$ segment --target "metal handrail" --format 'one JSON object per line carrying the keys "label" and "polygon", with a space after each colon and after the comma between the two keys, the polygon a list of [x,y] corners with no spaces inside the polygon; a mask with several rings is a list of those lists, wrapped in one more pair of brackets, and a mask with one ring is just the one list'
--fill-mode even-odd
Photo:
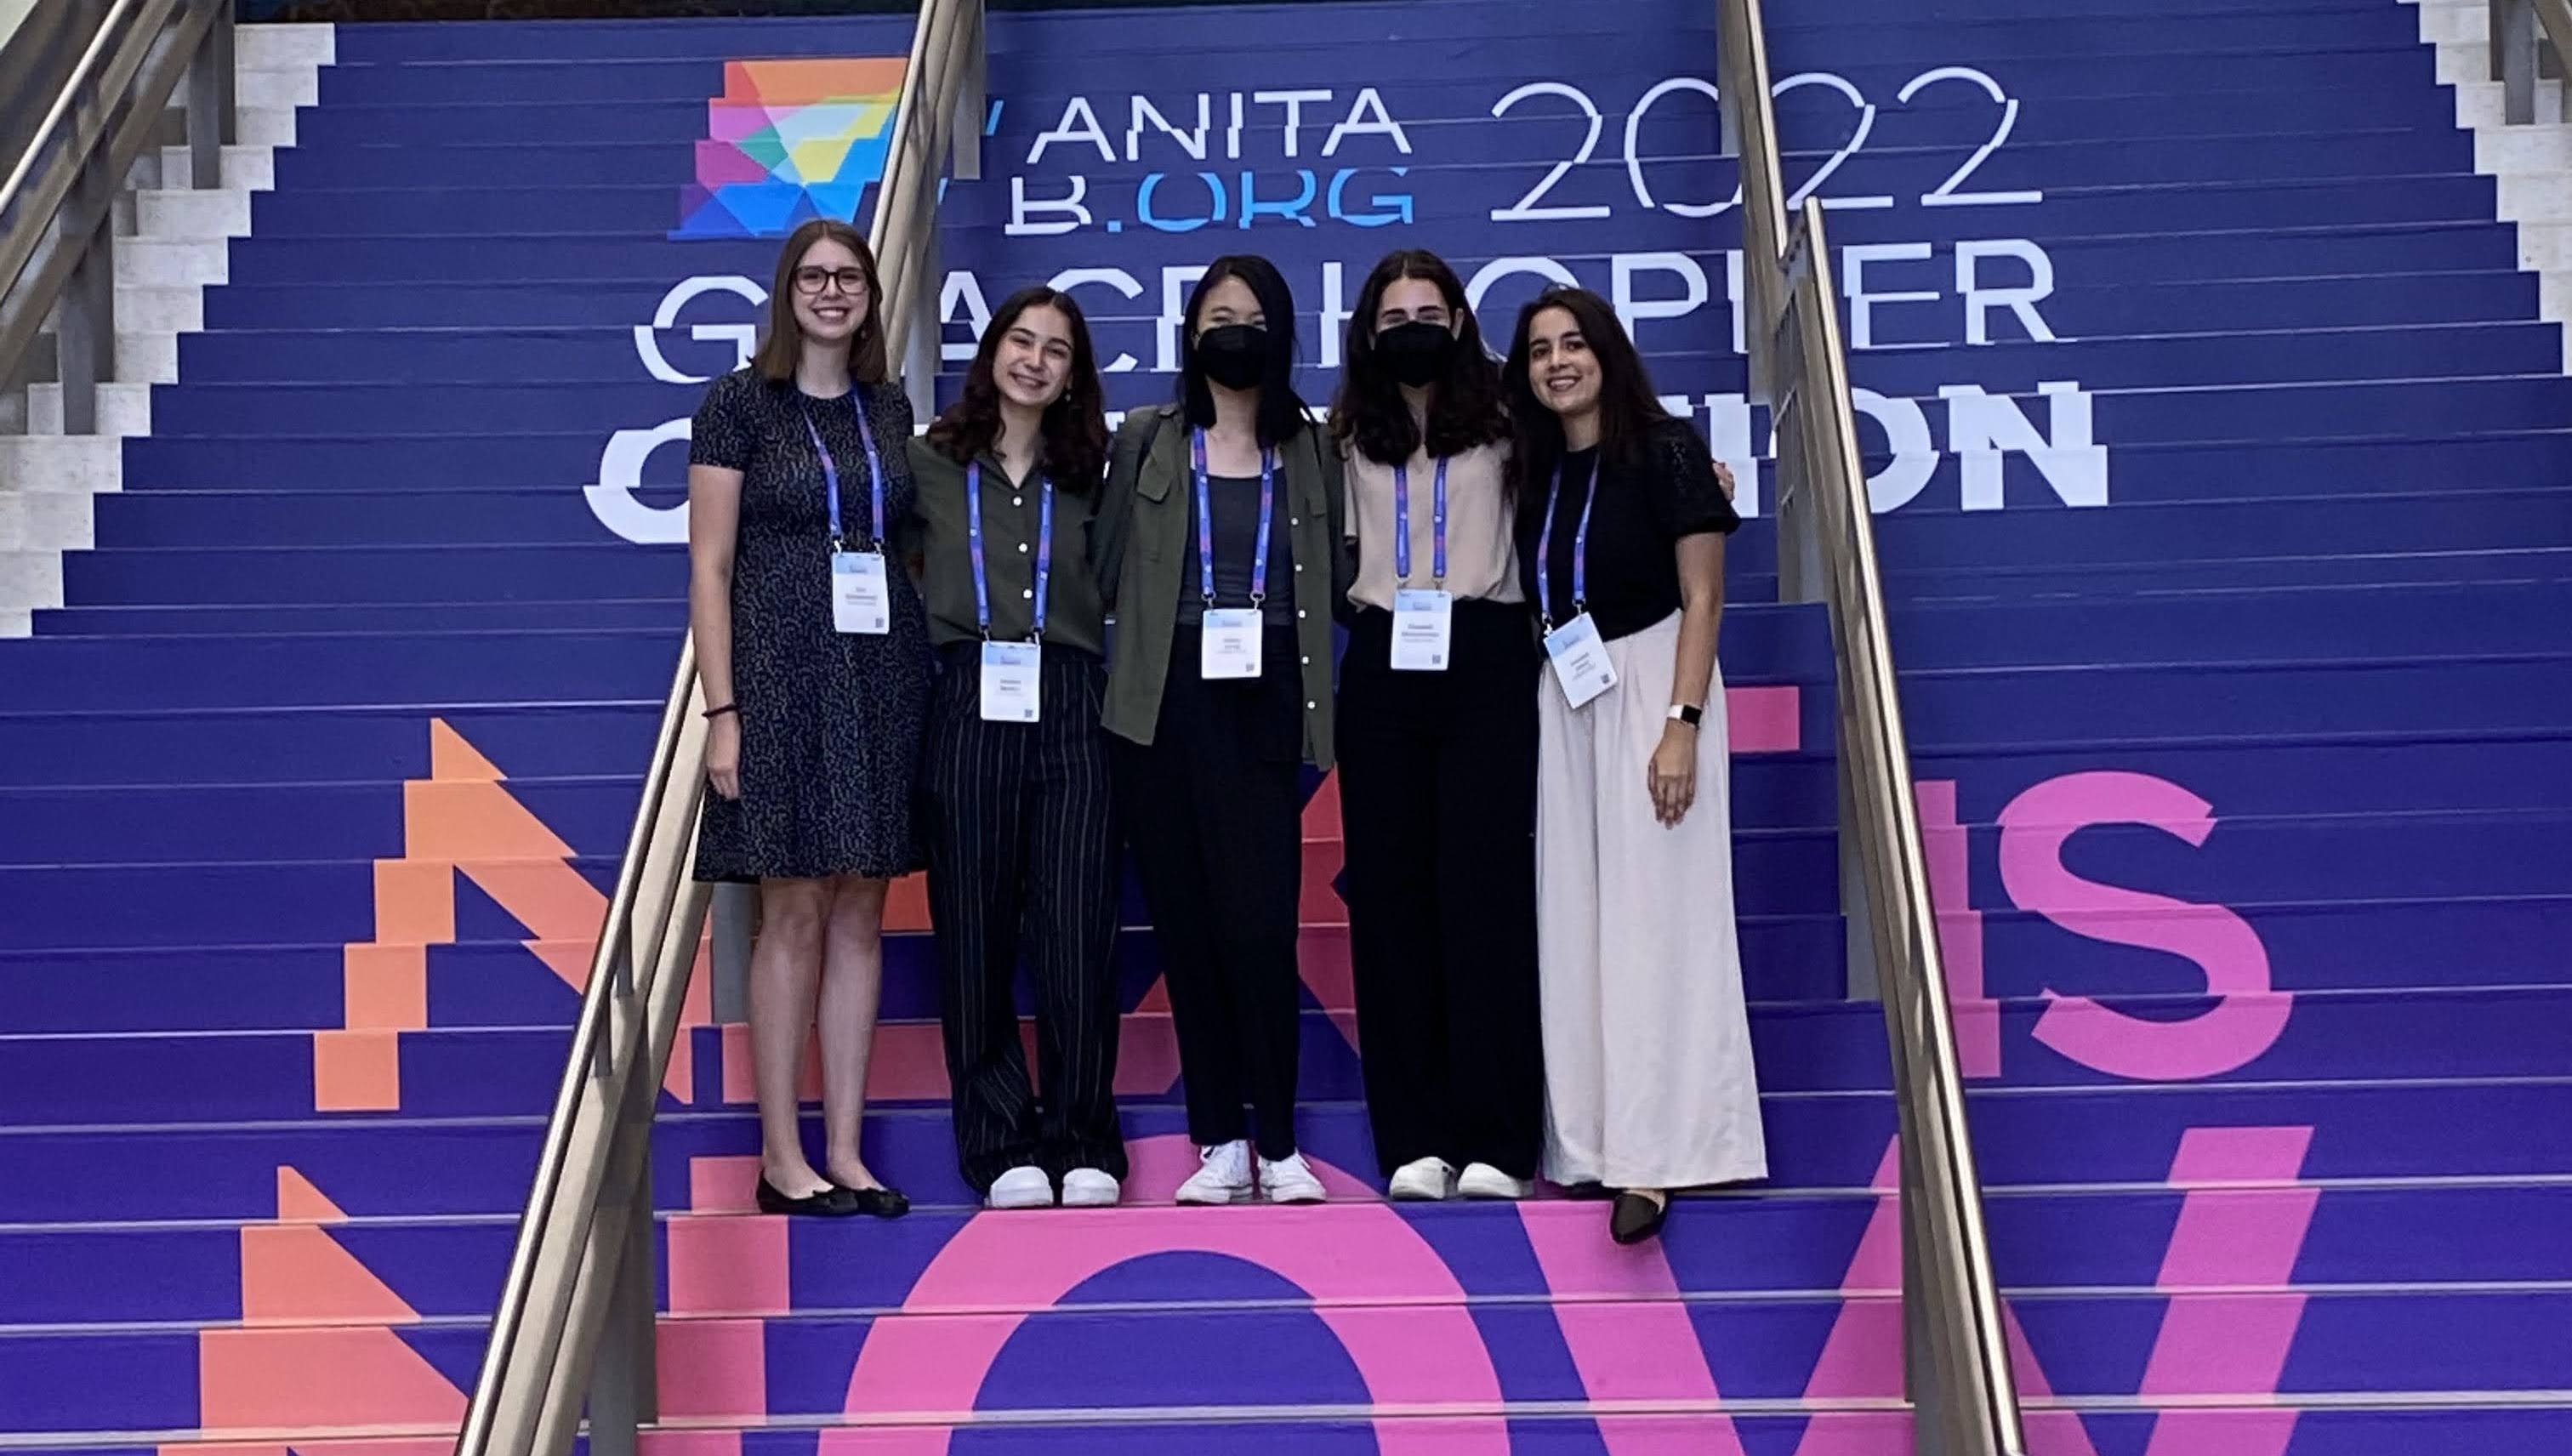
{"label": "metal handrail", "polygon": [[[11,172],[0,183],[0,219],[7,219],[21,204],[50,145],[70,123],[74,111],[90,85],[114,65],[122,69],[128,80],[142,59],[134,47],[117,45],[123,27],[149,0],[116,0],[81,54]],[[41,228],[52,219],[70,185],[64,168],[43,205],[29,208],[0,238],[0,292],[13,286],[33,252]],[[103,115],[94,121],[90,143],[106,128]],[[158,8],[166,10],[173,0],[162,0]]]}
{"label": "metal handrail", "polygon": [[[706,733],[693,636],[683,636],[674,678],[602,932],[473,1396],[454,1447],[459,1456],[562,1456],[575,1440],[583,1395],[589,1397],[591,1450],[601,1456],[624,1456],[635,1449],[637,1427],[653,1419],[649,1131],[706,918],[710,888],[690,878],[703,799]],[[935,208],[941,154],[967,150],[953,124],[960,99],[980,95],[981,0],[924,0],[906,66],[870,236],[885,287],[878,312],[890,359],[901,360],[920,323],[936,319]]]}
{"label": "metal handrail", "polygon": [[2563,87],[2564,113],[2572,113],[2572,69],[2565,60],[2572,57],[2572,0],[2489,0],[2490,34],[2490,79],[2503,83],[2505,121],[2514,126],[2534,123],[2537,81],[2554,79]]}
{"label": "metal handrail", "polygon": [[1828,603],[1835,641],[1842,842],[1855,853],[1843,871],[1843,906],[1853,927],[1864,925],[1868,942],[1851,946],[1852,970],[1869,967],[1885,1005],[1899,1114],[1907,1387],[1915,1407],[1915,1449],[1947,1456],[2024,1456],[2025,1440],[2004,1315],[1994,1277],[1922,831],[1918,815],[1822,205],[1809,198],[1788,217],[1758,0],[1718,0],[1720,99],[1743,173],[1746,296],[1755,312],[1747,339],[1775,420],[1781,597]]}
{"label": "metal handrail", "polygon": [[61,305],[63,347],[80,357],[62,362],[67,432],[87,432],[94,424],[94,385],[113,372],[112,202],[136,158],[159,138],[163,113],[184,77],[189,82],[188,127],[192,186],[217,186],[221,146],[233,130],[231,16],[229,0],[113,0],[0,185],[0,380],[20,380],[21,360]]}

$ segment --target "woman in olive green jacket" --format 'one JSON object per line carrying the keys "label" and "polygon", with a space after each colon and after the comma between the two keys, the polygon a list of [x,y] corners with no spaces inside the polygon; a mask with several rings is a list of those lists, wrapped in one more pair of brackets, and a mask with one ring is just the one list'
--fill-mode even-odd
{"label": "woman in olive green jacket", "polygon": [[1294,305],[1283,279],[1265,259],[1236,255],[1212,263],[1189,300],[1181,341],[1180,403],[1131,413],[1118,434],[1093,542],[1095,574],[1117,620],[1103,721],[1115,739],[1119,810],[1154,925],[1186,1082],[1190,1137],[1202,1147],[1202,1167],[1179,1189],[1182,1202],[1317,1201],[1324,1189],[1298,1152],[1293,1122],[1300,1009],[1296,942],[1301,870],[1302,764],[1328,768],[1332,758],[1332,626],[1348,585],[1341,461],[1293,389]]}

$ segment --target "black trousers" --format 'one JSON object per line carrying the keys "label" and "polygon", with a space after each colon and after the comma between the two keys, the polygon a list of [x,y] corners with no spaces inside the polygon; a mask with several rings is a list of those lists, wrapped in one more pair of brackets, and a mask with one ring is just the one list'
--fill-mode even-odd
{"label": "black trousers", "polygon": [[1260,1155],[1276,1160],[1296,1151],[1294,1113],[1299,1054],[1300,976],[1296,949],[1300,895],[1302,714],[1298,648],[1291,629],[1272,628],[1264,635],[1262,679],[1211,683],[1199,677],[1200,633],[1183,626],[1174,632],[1170,667],[1152,746],[1117,742],[1120,800],[1129,843],[1154,927],[1182,1062],[1190,1137],[1205,1146],[1253,1136]]}
{"label": "black trousers", "polygon": [[[1119,1027],[1114,960],[1117,877],[1108,748],[1100,723],[1105,672],[1098,657],[1068,648],[1042,648],[1038,723],[992,724],[979,717],[978,644],[946,648],[934,693],[922,780],[931,903],[942,982],[942,1020],[963,1175],[979,1191],[1011,1167],[1032,1163],[1055,1175],[1086,1165],[1123,1178],[1128,1165],[1113,1093]],[[1031,1090],[1012,988],[1022,950],[1034,981],[1038,1086]]]}
{"label": "black trousers", "polygon": [[1481,1160],[1522,1179],[1536,1176],[1544,1140],[1544,1090],[1535,896],[1535,836],[1541,654],[1526,607],[1462,600],[1454,605],[1451,663],[1444,673],[1396,672],[1389,665],[1391,614],[1369,609],[1354,622],[1343,662],[1337,732],[1353,969],[1365,1081],[1378,1160],[1384,1173],[1427,1155],[1461,1165]]}

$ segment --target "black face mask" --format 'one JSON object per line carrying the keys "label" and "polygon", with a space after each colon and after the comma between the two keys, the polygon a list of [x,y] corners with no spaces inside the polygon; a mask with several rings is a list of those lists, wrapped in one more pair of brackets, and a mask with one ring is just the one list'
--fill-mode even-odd
{"label": "black face mask", "polygon": [[1224,325],[1205,330],[1195,343],[1195,360],[1208,379],[1227,388],[1239,390],[1255,387],[1265,379],[1269,366],[1269,346],[1266,328],[1256,325]]}
{"label": "black face mask", "polygon": [[1382,331],[1376,336],[1374,348],[1396,379],[1403,384],[1415,387],[1425,386],[1442,376],[1455,353],[1458,340],[1444,325],[1414,320]]}

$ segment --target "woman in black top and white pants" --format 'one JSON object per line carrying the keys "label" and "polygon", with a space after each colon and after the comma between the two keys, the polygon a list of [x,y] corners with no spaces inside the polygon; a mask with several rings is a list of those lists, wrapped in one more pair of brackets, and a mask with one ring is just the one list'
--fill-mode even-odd
{"label": "woman in black top and white pants", "polygon": [[1505,374],[1519,428],[1523,565],[1539,599],[1552,664],[1542,688],[1538,847],[1539,939],[1549,1110],[1547,1173],[1558,1182],[1617,1189],[1611,1232],[1619,1243],[1649,1238],[1665,1219],[1669,1189],[1762,1178],[1766,1169],[1734,915],[1728,799],[1728,744],[1716,647],[1722,601],[1724,536],[1738,526],[1723,473],[1694,429],[1660,409],[1636,352],[1607,301],[1583,290],[1553,289],[1522,312]]}

